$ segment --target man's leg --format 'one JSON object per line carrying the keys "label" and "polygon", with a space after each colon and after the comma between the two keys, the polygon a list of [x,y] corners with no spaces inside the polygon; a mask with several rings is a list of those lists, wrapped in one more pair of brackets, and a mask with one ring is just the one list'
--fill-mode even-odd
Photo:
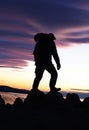
{"label": "man's leg", "polygon": [[44,69],[43,67],[36,67],[35,72],[36,75],[34,80],[32,88],[33,90],[37,90],[39,85],[39,83],[43,75]]}
{"label": "man's leg", "polygon": [[46,69],[51,75],[49,86],[50,86],[50,90],[53,91],[60,91],[62,89],[60,88],[55,88],[56,83],[58,75],[56,70],[53,64],[49,64],[51,65],[48,65]]}

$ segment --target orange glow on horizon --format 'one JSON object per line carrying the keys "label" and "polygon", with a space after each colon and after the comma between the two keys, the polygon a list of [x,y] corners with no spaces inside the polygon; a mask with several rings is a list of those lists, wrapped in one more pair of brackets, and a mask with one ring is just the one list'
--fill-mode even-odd
{"label": "orange glow on horizon", "polygon": [[[80,45],[73,47],[74,46],[67,48],[59,48],[58,51],[60,57],[61,63],[61,69],[57,71],[58,73],[58,77],[56,85],[56,87],[60,87],[63,90],[70,90],[70,88],[77,89],[89,89],[89,78],[88,80],[89,74],[89,62],[88,58],[89,54],[89,46],[88,44],[86,45]],[[12,87],[25,89],[30,90],[32,87],[33,82],[35,75],[35,67],[34,62],[28,61],[28,66],[27,66],[22,69],[3,68],[0,68],[0,85],[7,85]],[[42,80],[40,81],[39,88],[40,90],[45,91],[49,91],[49,86],[50,76],[48,72],[46,71],[45,70]],[[56,66],[54,62],[55,68]]]}

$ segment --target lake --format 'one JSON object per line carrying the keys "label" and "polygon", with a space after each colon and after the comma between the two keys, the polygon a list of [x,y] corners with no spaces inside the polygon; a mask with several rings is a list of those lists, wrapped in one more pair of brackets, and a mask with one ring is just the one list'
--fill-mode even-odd
{"label": "lake", "polygon": [[16,98],[20,97],[24,102],[25,97],[26,99],[27,94],[16,93],[10,92],[0,92],[1,97],[3,98],[6,104],[9,103],[9,104],[13,104]]}

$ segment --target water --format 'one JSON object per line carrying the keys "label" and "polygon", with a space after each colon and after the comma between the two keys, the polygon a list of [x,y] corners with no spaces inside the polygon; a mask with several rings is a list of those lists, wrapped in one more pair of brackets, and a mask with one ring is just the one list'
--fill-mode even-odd
{"label": "water", "polygon": [[26,99],[27,94],[16,93],[10,92],[0,92],[1,97],[4,99],[6,105],[7,103],[12,104],[14,103],[15,99],[19,97],[24,101],[25,97]]}

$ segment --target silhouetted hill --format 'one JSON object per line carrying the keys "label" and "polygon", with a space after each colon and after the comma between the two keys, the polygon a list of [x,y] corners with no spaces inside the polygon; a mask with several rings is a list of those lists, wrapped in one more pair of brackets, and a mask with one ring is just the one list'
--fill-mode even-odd
{"label": "silhouetted hill", "polygon": [[29,90],[21,89],[14,88],[7,86],[0,85],[0,92],[10,92],[21,93],[28,94],[29,92]]}

